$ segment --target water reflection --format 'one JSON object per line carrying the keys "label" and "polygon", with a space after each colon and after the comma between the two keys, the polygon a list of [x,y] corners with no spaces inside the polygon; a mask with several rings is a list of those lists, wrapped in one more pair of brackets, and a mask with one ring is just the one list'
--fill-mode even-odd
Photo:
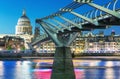
{"label": "water reflection", "polygon": [[19,79],[23,77],[19,75],[22,71],[21,66],[22,61],[21,63],[21,61],[17,61],[16,64],[16,68],[15,69],[16,71],[15,76],[16,74],[15,79]]}
{"label": "water reflection", "polygon": [[2,79],[2,78],[4,74],[4,70],[3,61],[0,61],[0,79]]}
{"label": "water reflection", "polygon": [[31,62],[29,61],[17,61],[16,64],[15,71],[15,75],[16,75],[14,79],[23,79],[27,78],[28,79],[32,79],[31,76]]}
{"label": "water reflection", "polygon": [[49,69],[35,69],[34,72],[34,79],[50,79],[51,71],[53,70]]}
{"label": "water reflection", "polygon": [[31,66],[27,63],[30,63],[30,61],[0,61],[0,79],[32,79],[30,69],[31,71]]}
{"label": "water reflection", "polygon": [[[24,78],[32,79],[31,76],[31,62],[29,61],[23,61],[22,64],[22,69],[21,67],[22,71],[23,72],[25,72],[21,74],[24,75],[26,77]],[[23,77],[22,79],[24,79]]]}
{"label": "water reflection", "polygon": [[17,61],[4,61],[3,64],[4,69],[3,67],[4,71],[3,69],[4,73],[3,74],[3,79],[8,79],[9,76],[9,79],[14,79],[16,75],[15,74],[14,72],[16,72],[15,69],[16,64],[15,66],[16,62]]}
{"label": "water reflection", "polygon": [[106,74],[105,79],[115,79],[114,76],[115,78],[114,73],[114,72],[113,68],[107,68],[105,74],[105,76]]}
{"label": "water reflection", "polygon": [[[52,71],[51,66],[51,62],[47,63],[48,62],[41,62],[25,61],[0,61],[0,79],[50,79],[51,71]],[[92,61],[88,62],[90,61],[86,62],[81,62],[77,62],[77,65],[75,67],[75,71],[76,79],[120,79],[120,61],[103,61],[95,62],[97,61],[90,62]]]}
{"label": "water reflection", "polygon": [[115,67],[114,69],[114,73],[115,79],[120,79],[120,67]]}

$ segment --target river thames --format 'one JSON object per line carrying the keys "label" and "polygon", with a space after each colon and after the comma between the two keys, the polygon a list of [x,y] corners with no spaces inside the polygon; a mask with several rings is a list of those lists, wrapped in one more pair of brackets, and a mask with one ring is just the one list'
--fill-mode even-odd
{"label": "river thames", "polygon": [[[13,61],[3,60],[5,61],[0,61],[0,79],[50,79],[50,77],[52,69],[52,61],[47,62],[47,61],[40,62],[42,61],[38,60],[27,60],[21,61],[13,60],[15,61],[11,60]],[[76,79],[120,79],[120,61],[100,61],[90,60],[92,61],[86,60],[82,61],[80,60],[76,60],[78,61],[74,61],[75,71]]]}

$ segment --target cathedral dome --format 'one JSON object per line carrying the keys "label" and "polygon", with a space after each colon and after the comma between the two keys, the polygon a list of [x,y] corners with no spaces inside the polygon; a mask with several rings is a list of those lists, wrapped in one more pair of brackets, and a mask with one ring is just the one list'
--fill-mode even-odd
{"label": "cathedral dome", "polygon": [[20,26],[25,26],[23,25],[27,26],[26,25],[30,26],[30,21],[28,17],[27,18],[25,10],[23,10],[23,14],[22,15],[18,20],[18,21],[17,25]]}
{"label": "cathedral dome", "polygon": [[29,18],[25,15],[23,15],[19,18],[18,22],[22,22],[25,21],[23,22],[27,21],[30,22]]}
{"label": "cathedral dome", "polygon": [[24,9],[22,14],[23,15],[19,18],[16,26],[16,34],[30,34],[31,36],[32,32],[32,27],[29,19],[26,15],[26,13]]}

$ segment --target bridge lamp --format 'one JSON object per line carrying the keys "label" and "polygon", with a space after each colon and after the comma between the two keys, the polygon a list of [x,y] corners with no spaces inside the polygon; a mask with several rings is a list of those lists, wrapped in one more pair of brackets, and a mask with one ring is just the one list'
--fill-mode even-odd
{"label": "bridge lamp", "polygon": [[91,3],[93,1],[91,0],[74,0],[75,2],[84,3]]}

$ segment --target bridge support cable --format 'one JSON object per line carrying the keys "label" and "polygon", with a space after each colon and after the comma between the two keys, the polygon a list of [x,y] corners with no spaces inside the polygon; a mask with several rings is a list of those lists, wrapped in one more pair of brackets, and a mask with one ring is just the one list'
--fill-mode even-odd
{"label": "bridge support cable", "polygon": [[53,23],[49,21],[46,21],[47,24],[53,26],[55,29],[60,30],[62,29]]}
{"label": "bridge support cable", "polygon": [[92,3],[88,3],[88,5],[89,5],[102,11],[106,12],[106,13],[111,15],[115,17],[120,19],[120,14],[118,12],[108,9],[96,4]]}
{"label": "bridge support cable", "polygon": [[[103,11],[100,11],[99,9],[95,9],[90,11],[84,14],[86,14],[85,18],[86,17],[90,16],[88,15],[93,16],[93,12],[94,13],[94,17],[92,17],[97,19],[98,17],[99,16],[103,17]],[[109,8],[109,6],[110,6],[112,2],[110,2],[102,6],[105,7]],[[98,14],[99,11],[99,15]]]}
{"label": "bridge support cable", "polygon": [[[89,17],[92,11],[93,10],[89,11],[83,15],[86,17]],[[84,19],[84,21],[85,21],[85,20]]]}
{"label": "bridge support cable", "polygon": [[113,11],[115,11],[117,2],[118,2],[118,0],[114,0]]}
{"label": "bridge support cable", "polygon": [[[52,25],[52,24],[51,24],[47,22],[43,22],[49,26],[48,28],[47,26],[48,29],[56,33],[59,33],[57,32],[61,29],[57,27]],[[51,28],[51,26],[52,26],[56,29]]]}
{"label": "bridge support cable", "polygon": [[68,22],[77,27],[80,29],[82,28],[82,26],[75,23],[66,18],[62,16],[57,16],[60,18],[66,21],[67,22]]}
{"label": "bridge support cable", "polygon": [[71,29],[72,28],[68,27],[62,23],[57,20],[53,18],[52,19],[53,21],[57,23],[64,28],[68,29],[67,30],[71,31]]}
{"label": "bridge support cable", "polygon": [[53,29],[49,26],[50,27],[45,27],[48,29],[53,32],[57,33],[59,32]]}
{"label": "bridge support cable", "polygon": [[68,43],[70,43],[72,35],[68,33],[69,34],[65,34],[59,35],[54,32],[53,32],[47,28],[50,27],[44,22],[38,22],[43,28],[50,38],[52,39],[56,46],[56,49],[54,57],[53,67],[52,72],[51,79],[75,79],[75,74],[72,60],[72,56],[70,48]]}
{"label": "bridge support cable", "polygon": [[[72,10],[74,9],[66,8],[62,8],[64,9],[60,9],[60,11],[67,12],[68,12],[76,16],[89,22],[97,26],[99,25],[98,21],[97,20],[93,20],[84,16],[77,13]],[[93,12],[91,13],[90,11],[91,15],[92,16],[93,16]]]}
{"label": "bridge support cable", "polygon": [[[95,10],[92,10],[90,14],[91,21],[93,18],[93,16],[95,12]],[[98,20],[97,23],[98,25]],[[94,23],[94,20],[93,21]]]}
{"label": "bridge support cable", "polygon": [[70,13],[76,16],[78,16],[78,17],[83,19],[97,26],[99,25],[98,21],[97,20],[93,20],[81,15],[75,12],[71,11],[70,12]]}
{"label": "bridge support cable", "polygon": [[56,30],[64,32],[63,29],[59,28],[58,26],[49,21],[47,21],[46,24],[53,26]]}

